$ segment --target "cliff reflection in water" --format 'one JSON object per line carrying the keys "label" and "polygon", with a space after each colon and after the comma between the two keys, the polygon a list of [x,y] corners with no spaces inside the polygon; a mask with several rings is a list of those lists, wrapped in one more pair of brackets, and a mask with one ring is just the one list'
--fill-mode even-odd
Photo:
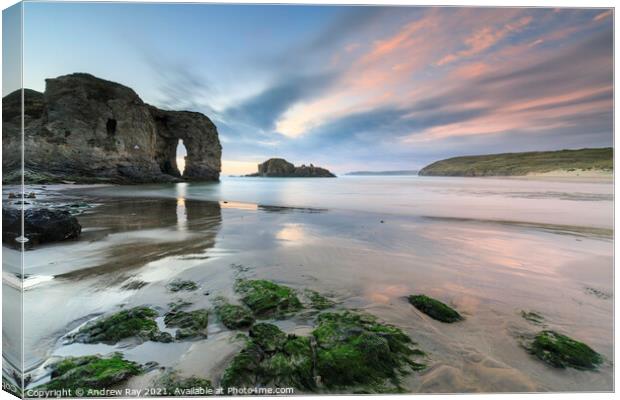
{"label": "cliff reflection in water", "polygon": [[[80,221],[84,228],[83,241],[104,241],[110,244],[104,248],[104,261],[96,266],[80,268],[57,275],[57,278],[81,278],[91,275],[105,275],[113,271],[117,272],[114,276],[114,280],[124,280],[132,269],[136,268],[165,257],[190,255],[206,257],[205,251],[213,247],[222,222],[221,208],[218,202],[190,200],[181,197],[175,200],[171,199],[106,199],[106,203],[100,206],[95,213],[82,215]],[[100,282],[106,285],[111,282]]]}

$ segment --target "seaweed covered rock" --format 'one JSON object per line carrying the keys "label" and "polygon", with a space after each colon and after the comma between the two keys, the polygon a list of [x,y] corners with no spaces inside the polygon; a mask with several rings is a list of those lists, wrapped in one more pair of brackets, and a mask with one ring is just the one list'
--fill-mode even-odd
{"label": "seaweed covered rock", "polygon": [[254,313],[257,317],[280,317],[293,312],[299,311],[302,307],[302,305],[294,290],[286,286],[281,285],[265,280],[242,280],[236,283],[236,291],[242,295],[241,299]]}
{"label": "seaweed covered rock", "polygon": [[559,368],[565,368],[569,367],[581,370],[591,370],[595,369],[602,363],[603,359],[601,355],[582,342],[577,341],[569,337],[550,330],[545,330],[536,335],[533,341],[527,350],[541,360],[554,367]]}
{"label": "seaweed covered rock", "polygon": [[273,324],[263,323],[256,324],[250,329],[248,342],[246,346],[231,362],[224,373],[221,383],[224,388],[265,386],[270,387],[292,387],[299,390],[312,392],[323,388],[339,390],[357,390],[365,392],[382,392],[398,390],[401,377],[409,372],[425,368],[422,364],[415,362],[412,358],[425,354],[413,346],[413,342],[406,334],[396,327],[380,323],[373,317],[367,314],[346,311],[335,313],[325,313],[318,316],[318,325],[309,338],[285,333]]}
{"label": "seaweed covered rock", "polygon": [[88,323],[82,327],[74,334],[68,337],[70,342],[87,343],[99,343],[114,344],[124,339],[133,337],[143,341],[149,340],[163,342],[168,342],[172,341],[172,337],[167,333],[159,331],[155,318],[159,315],[156,311],[148,307],[140,306],[134,308],[123,310],[108,316],[101,317]]}
{"label": "seaweed covered rock", "polygon": [[317,328],[312,333],[316,341],[316,371],[327,388],[359,388],[365,391],[385,391],[385,385],[390,384],[398,388],[401,376],[413,370],[423,369],[424,365],[414,361],[413,356],[425,354],[414,347],[411,339],[399,328],[377,322],[376,318],[368,314],[345,311],[341,312],[326,313],[319,315]]}
{"label": "seaweed covered rock", "polygon": [[[69,389],[73,391],[80,389],[86,391],[93,389],[109,388],[111,386],[120,383],[133,376],[139,375],[143,372],[143,368],[138,364],[124,359],[121,353],[115,353],[108,357],[95,356],[69,357],[51,365],[51,380],[47,383],[43,385],[40,389],[50,390]],[[87,392],[83,393],[88,396]]]}
{"label": "seaweed covered rock", "polygon": [[458,312],[444,303],[425,295],[412,295],[408,297],[409,302],[420,311],[426,314],[432,318],[442,322],[451,323],[463,320],[463,317]]}
{"label": "seaweed covered rock", "polygon": [[255,319],[250,310],[243,306],[226,303],[222,302],[216,306],[215,310],[222,323],[229,329],[237,329],[250,327],[254,323]]}
{"label": "seaweed covered rock", "polygon": [[313,290],[306,289],[304,292],[305,297],[307,298],[309,302],[311,307],[318,310],[322,310],[330,308],[334,306],[335,302],[327,298],[318,292]]}
{"label": "seaweed covered rock", "polygon": [[272,324],[261,323],[253,326],[250,331],[250,338],[245,348],[234,358],[226,369],[220,383],[225,389],[231,387],[290,387],[307,391],[314,391],[316,387],[313,368],[313,351],[310,338],[293,335],[288,335]]}
{"label": "seaweed covered rock", "polygon": [[190,311],[174,310],[167,313],[164,317],[164,322],[167,327],[173,327],[180,328],[175,332],[176,339],[197,338],[207,338],[208,310],[198,310]]}
{"label": "seaweed covered rock", "polygon": [[[24,236],[29,239],[32,244],[45,243],[77,238],[80,234],[82,228],[77,219],[70,212],[63,210],[55,210],[43,208],[32,209],[28,209],[23,212]],[[13,244],[16,238],[21,236],[22,232],[22,212],[20,209],[2,208],[3,230],[3,242]]]}
{"label": "seaweed covered rock", "polygon": [[213,386],[210,380],[194,376],[186,377],[180,376],[176,371],[169,371],[162,375],[156,382],[156,387],[162,389],[165,396],[204,396],[213,393]]}
{"label": "seaweed covered rock", "polygon": [[197,285],[194,281],[188,280],[175,279],[175,280],[168,284],[167,286],[168,290],[173,291],[171,292],[186,291],[194,291],[198,289]]}
{"label": "seaweed covered rock", "polygon": [[249,333],[254,342],[260,346],[265,352],[274,352],[281,348],[287,342],[287,335],[276,326],[272,324],[264,323],[260,323],[253,326]]}

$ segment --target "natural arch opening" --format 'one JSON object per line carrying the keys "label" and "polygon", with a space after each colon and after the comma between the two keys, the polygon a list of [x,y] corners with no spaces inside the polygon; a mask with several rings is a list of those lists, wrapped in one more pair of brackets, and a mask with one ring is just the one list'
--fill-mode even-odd
{"label": "natural arch opening", "polygon": [[186,164],[185,158],[187,155],[187,151],[182,139],[180,139],[177,145],[176,152],[176,162],[177,168],[182,177],[183,174],[185,169],[185,162]]}

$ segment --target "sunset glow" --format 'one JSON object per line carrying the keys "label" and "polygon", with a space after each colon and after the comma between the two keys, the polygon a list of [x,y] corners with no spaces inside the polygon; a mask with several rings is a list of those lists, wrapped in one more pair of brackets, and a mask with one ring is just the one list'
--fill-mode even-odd
{"label": "sunset glow", "polygon": [[[123,19],[124,4],[111,9],[92,4],[54,4],[55,22],[71,26],[72,41],[63,40],[50,19],[44,18],[47,4],[29,2],[26,24],[31,27],[26,33],[28,63],[24,75],[25,86],[42,91],[45,78],[77,71],[86,71],[134,87],[144,100],[159,107],[203,112],[216,124],[225,148],[223,172],[229,174],[253,173],[257,163],[274,156],[333,165],[337,173],[349,168],[380,169],[414,169],[441,158],[462,154],[609,146],[612,142],[612,9],[488,8],[264,6],[143,5],[140,21]],[[176,27],[173,48],[157,21],[163,16]],[[110,32],[141,32],[134,41],[108,39]],[[124,60],[122,68],[109,67],[104,57],[111,52]],[[184,60],[181,64],[163,64],[153,54],[170,54],[169,59]],[[107,52],[93,52],[94,41]],[[243,29],[236,29],[242,14]]]}

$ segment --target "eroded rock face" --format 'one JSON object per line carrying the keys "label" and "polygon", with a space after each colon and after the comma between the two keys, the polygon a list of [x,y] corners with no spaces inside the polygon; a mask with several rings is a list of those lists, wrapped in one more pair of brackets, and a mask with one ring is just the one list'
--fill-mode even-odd
{"label": "eroded rock face", "polygon": [[335,175],[326,169],[312,165],[306,166],[307,165],[297,166],[281,158],[272,158],[258,165],[258,173],[248,175],[248,176],[261,177],[335,177]]}
{"label": "eroded rock face", "polygon": [[[221,150],[216,127],[206,116],[195,112],[160,110],[143,102],[133,90],[120,84],[100,79],[88,74],[77,73],[46,80],[46,93],[24,90],[25,110],[24,137],[26,178],[31,174],[43,175],[49,182],[58,181],[132,183],[173,181],[182,179],[201,180],[219,180]],[[3,104],[3,166],[6,176],[11,176],[10,172],[20,167],[20,91],[5,96]],[[184,141],[188,153],[185,172],[182,177],[176,165],[176,148],[180,138]]]}

